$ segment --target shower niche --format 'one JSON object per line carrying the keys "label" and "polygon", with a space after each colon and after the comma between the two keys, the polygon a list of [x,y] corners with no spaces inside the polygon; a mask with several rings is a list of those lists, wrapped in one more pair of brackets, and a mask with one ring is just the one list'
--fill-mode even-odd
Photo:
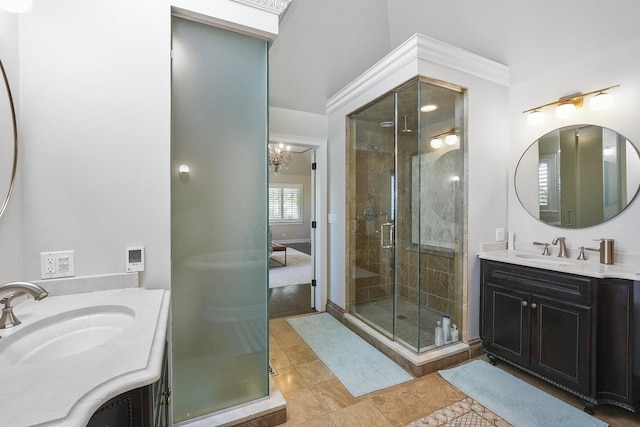
{"label": "shower niche", "polygon": [[465,121],[465,89],[457,86],[417,76],[350,114],[347,121],[347,215],[348,219],[347,262],[349,313],[388,338],[416,353],[422,353],[451,344],[436,342],[435,331],[438,322],[448,315],[451,323],[463,330],[464,197]]}

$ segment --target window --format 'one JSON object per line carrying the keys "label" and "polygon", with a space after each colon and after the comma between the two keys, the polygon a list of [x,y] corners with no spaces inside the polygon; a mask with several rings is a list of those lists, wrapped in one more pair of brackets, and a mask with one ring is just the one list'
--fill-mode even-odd
{"label": "window", "polygon": [[560,183],[557,170],[557,153],[551,154],[541,154],[539,159],[538,172],[539,204],[541,211],[558,211],[559,205]]}
{"label": "window", "polygon": [[270,184],[269,189],[269,223],[302,223],[302,184]]}

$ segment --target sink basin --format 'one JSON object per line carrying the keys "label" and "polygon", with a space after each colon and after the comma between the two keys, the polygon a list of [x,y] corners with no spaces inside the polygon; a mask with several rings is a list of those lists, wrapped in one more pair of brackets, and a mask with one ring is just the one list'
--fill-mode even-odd
{"label": "sink basin", "polygon": [[528,254],[517,254],[516,257],[521,259],[550,264],[561,265],[567,265],[571,264],[568,259],[554,257],[542,255]]}
{"label": "sink basin", "polygon": [[89,307],[68,311],[43,319],[31,324],[24,324],[18,327],[20,329],[0,339],[0,363],[5,362],[13,364],[28,364],[60,359],[87,351],[107,342],[124,332],[133,321],[136,313],[130,307],[115,305]]}

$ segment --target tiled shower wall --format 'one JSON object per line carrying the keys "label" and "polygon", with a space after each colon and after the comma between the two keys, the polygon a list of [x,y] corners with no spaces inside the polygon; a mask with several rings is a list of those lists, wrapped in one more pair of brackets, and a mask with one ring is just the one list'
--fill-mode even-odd
{"label": "tiled shower wall", "polygon": [[[358,141],[366,141],[366,144],[359,142],[355,154],[355,165],[348,170],[355,171],[355,198],[351,202],[356,205],[350,210],[354,216],[349,223],[355,228],[355,263],[354,296],[357,303],[368,302],[393,296],[394,271],[392,267],[394,254],[397,258],[399,296],[441,314],[449,314],[455,316],[459,311],[455,301],[462,301],[456,290],[456,276],[457,272],[454,251],[440,248],[423,248],[419,256],[417,246],[411,242],[412,198],[410,186],[399,187],[396,223],[396,251],[381,248],[380,235],[380,226],[390,218],[391,202],[391,188],[390,179],[394,166],[393,128],[383,130],[376,124],[358,123]],[[400,182],[411,182],[411,155],[400,152],[398,176]],[[365,219],[364,211],[371,204],[376,214],[372,220]]]}

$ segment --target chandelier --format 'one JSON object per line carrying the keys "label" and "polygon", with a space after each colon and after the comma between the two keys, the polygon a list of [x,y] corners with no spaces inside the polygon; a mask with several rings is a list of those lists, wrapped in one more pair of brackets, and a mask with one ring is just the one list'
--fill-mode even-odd
{"label": "chandelier", "polygon": [[288,170],[288,165],[292,160],[289,146],[286,147],[286,152],[284,144],[280,143],[281,144],[269,144],[269,153],[268,151],[269,156],[268,161],[269,165],[269,169],[274,172],[275,175],[279,175],[282,167],[286,170]]}

